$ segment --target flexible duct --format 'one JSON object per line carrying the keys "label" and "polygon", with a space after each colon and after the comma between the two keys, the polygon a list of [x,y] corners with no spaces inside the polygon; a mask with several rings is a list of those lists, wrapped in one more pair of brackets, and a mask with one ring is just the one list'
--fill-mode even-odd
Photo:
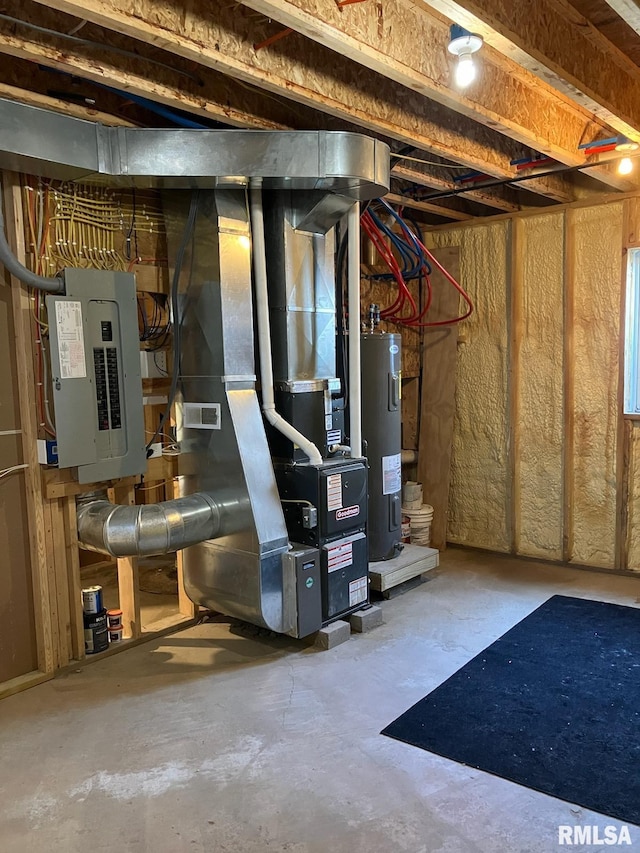
{"label": "flexible duct", "polygon": [[264,220],[261,189],[253,186],[250,191],[250,204],[253,264],[255,280],[257,324],[261,374],[262,410],[267,421],[302,450],[314,465],[322,465],[322,456],[316,445],[283,418],[276,410],[275,404],[271,347],[271,337],[268,298],[265,238],[264,229]]}
{"label": "flexible duct", "polygon": [[36,289],[54,293],[64,293],[64,281],[62,277],[45,277],[35,274],[20,263],[13,253],[6,238],[4,217],[0,203],[0,261],[8,271],[12,275],[29,287]]}
{"label": "flexible duct", "polygon": [[232,532],[231,507],[226,508],[202,492],[160,503],[145,505],[115,505],[108,500],[104,491],[80,496],[77,502],[77,517],[78,539],[83,548],[119,557],[132,556],[148,556],[170,553]]}

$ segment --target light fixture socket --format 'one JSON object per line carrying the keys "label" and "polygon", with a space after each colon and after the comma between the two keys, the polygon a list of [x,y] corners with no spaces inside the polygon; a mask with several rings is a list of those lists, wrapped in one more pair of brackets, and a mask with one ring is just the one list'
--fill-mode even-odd
{"label": "light fixture socket", "polygon": [[480,50],[483,44],[483,38],[476,34],[471,33],[459,25],[453,24],[450,28],[450,41],[447,47],[448,52],[459,57],[463,55],[471,55]]}
{"label": "light fixture socket", "polygon": [[616,143],[615,148],[616,151],[623,152],[635,151],[640,147],[638,143],[631,140],[624,136],[619,136]]}

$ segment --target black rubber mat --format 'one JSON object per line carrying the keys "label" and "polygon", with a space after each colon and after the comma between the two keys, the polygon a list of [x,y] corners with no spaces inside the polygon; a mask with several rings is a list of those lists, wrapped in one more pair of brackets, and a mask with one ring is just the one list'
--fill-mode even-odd
{"label": "black rubber mat", "polygon": [[458,671],[454,675],[383,730],[382,734],[628,823],[640,824],[640,609],[555,595]]}

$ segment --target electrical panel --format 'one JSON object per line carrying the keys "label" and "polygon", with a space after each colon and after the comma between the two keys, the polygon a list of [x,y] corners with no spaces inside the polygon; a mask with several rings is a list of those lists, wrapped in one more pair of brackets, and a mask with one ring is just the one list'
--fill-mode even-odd
{"label": "electrical panel", "polygon": [[125,272],[74,269],[65,269],[65,296],[47,295],[46,300],[48,312],[51,355],[51,371],[59,468],[77,467],[79,483],[96,482],[145,473],[146,459],[135,281],[134,276]]}

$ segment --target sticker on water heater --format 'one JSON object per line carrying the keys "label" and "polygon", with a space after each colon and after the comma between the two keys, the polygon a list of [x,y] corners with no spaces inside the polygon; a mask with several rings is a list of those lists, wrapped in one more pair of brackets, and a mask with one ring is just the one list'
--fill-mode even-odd
{"label": "sticker on water heater", "polygon": [[361,603],[366,602],[368,595],[368,581],[366,576],[349,583],[349,607],[354,606]]}
{"label": "sticker on water heater", "polygon": [[401,491],[402,486],[401,479],[401,453],[382,457],[382,467],[383,495],[394,494]]}
{"label": "sticker on water heater", "polygon": [[329,512],[341,509],[343,505],[342,500],[342,474],[334,474],[327,477],[327,509]]}
{"label": "sticker on water heater", "polygon": [[353,564],[353,546],[351,541],[347,542],[343,542],[327,549],[328,572],[330,573],[349,566]]}
{"label": "sticker on water heater", "polygon": [[86,369],[82,314],[82,302],[61,300],[55,302],[55,314],[59,356],[60,372],[60,379],[85,378],[87,374]]}

